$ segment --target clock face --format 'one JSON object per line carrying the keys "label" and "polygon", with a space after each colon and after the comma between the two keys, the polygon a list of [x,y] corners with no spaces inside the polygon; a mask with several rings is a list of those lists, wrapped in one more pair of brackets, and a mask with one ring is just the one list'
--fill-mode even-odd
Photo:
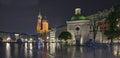
{"label": "clock face", "polygon": [[79,31],[81,29],[78,27],[76,27],[76,31]]}

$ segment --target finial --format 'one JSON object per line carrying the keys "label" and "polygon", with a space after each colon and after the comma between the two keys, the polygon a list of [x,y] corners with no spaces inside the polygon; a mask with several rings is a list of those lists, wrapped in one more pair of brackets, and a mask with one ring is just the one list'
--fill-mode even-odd
{"label": "finial", "polygon": [[75,11],[76,16],[77,14],[81,14],[81,9],[80,8],[76,8]]}

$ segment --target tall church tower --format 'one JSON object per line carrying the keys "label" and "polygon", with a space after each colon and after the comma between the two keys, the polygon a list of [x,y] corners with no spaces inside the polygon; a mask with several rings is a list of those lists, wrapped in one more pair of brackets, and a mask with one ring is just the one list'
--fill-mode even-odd
{"label": "tall church tower", "polygon": [[40,13],[39,12],[37,23],[36,30],[37,34],[43,33],[42,32],[42,17]]}
{"label": "tall church tower", "polygon": [[48,27],[49,25],[47,20],[43,20],[42,16],[39,12],[38,19],[36,29],[37,34],[41,34],[49,32],[48,31]]}

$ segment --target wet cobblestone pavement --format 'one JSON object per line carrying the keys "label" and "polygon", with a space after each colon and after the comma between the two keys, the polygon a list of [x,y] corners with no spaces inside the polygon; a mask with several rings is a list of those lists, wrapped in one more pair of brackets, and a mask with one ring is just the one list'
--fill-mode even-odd
{"label": "wet cobblestone pavement", "polygon": [[5,44],[1,44],[0,47],[0,58],[120,58],[120,45],[115,45],[112,47],[95,48],[89,47],[84,47],[68,46],[64,46],[63,44],[63,46],[58,43],[52,43],[45,45],[41,45],[38,43],[26,43],[19,45],[16,43],[10,43],[12,44],[8,43],[3,43]]}

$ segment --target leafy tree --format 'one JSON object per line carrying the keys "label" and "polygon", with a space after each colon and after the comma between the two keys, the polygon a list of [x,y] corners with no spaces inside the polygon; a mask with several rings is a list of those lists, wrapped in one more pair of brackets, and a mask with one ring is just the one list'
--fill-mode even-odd
{"label": "leafy tree", "polygon": [[0,37],[0,41],[1,43],[3,39],[1,38],[3,37]]}
{"label": "leafy tree", "polygon": [[120,20],[120,4],[117,5],[115,5],[114,4],[113,9],[109,15],[108,16],[108,17],[106,21],[108,22],[109,28],[108,26],[109,29],[104,31],[104,34],[109,37],[107,38],[110,39],[112,44],[113,40],[113,38],[118,37],[120,34],[120,25],[119,27],[116,25],[120,24],[119,22]]}
{"label": "leafy tree", "polygon": [[72,37],[71,33],[70,33],[66,31],[62,32],[58,37],[61,41],[61,39],[68,40],[66,39],[71,39]]}

